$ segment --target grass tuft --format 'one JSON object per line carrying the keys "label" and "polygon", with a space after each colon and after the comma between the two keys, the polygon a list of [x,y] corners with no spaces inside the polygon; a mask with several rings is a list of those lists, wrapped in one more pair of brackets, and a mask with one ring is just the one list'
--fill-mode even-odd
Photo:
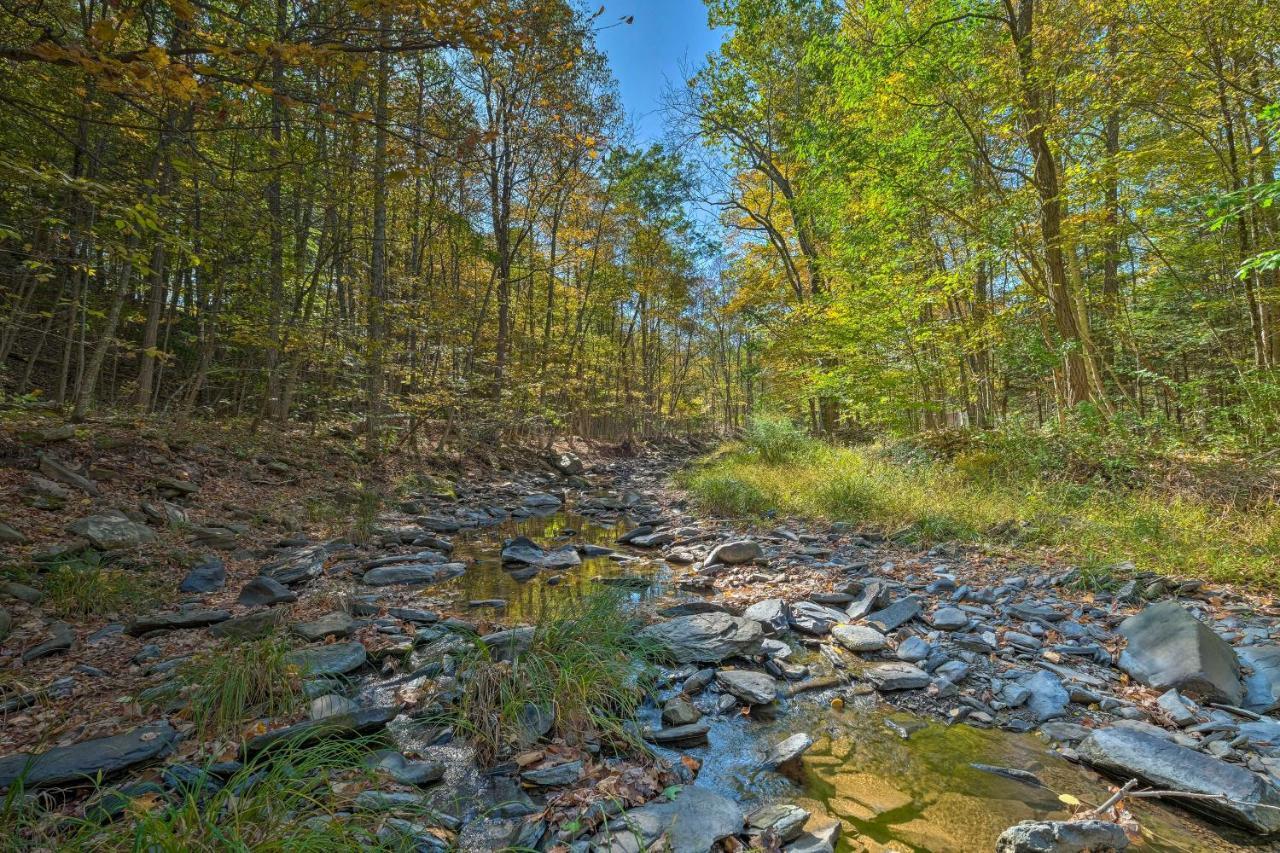
{"label": "grass tuft", "polygon": [[247,722],[261,717],[276,717],[294,713],[303,703],[302,673],[286,659],[291,645],[284,639],[272,636],[248,642],[227,644],[195,656],[177,671],[178,692],[186,701],[185,711],[203,738],[240,737]]}
{"label": "grass tuft", "polygon": [[42,603],[47,610],[63,617],[81,618],[96,615],[130,613],[144,609],[156,599],[156,590],[140,574],[125,569],[111,568],[103,565],[100,556],[93,552],[87,552],[70,560],[59,562],[43,574],[41,583],[45,596]]}

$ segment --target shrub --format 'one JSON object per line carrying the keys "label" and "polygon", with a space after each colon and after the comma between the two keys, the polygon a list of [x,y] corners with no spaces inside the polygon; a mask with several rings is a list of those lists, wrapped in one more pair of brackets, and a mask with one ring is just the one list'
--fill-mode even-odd
{"label": "shrub", "polygon": [[761,413],[750,416],[744,436],[745,445],[760,456],[764,462],[775,465],[790,461],[802,455],[814,445],[811,438],[784,415],[767,413]]}
{"label": "shrub", "polygon": [[744,516],[761,514],[771,507],[770,499],[757,487],[731,475],[706,472],[693,475],[687,484],[694,493],[696,501],[700,508],[710,513],[725,516]]}

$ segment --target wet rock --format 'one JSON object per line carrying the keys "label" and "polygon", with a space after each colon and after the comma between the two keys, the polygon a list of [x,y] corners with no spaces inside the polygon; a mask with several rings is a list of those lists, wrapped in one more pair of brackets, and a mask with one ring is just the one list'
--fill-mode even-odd
{"label": "wet rock", "polygon": [[949,606],[935,609],[929,617],[929,621],[932,626],[940,630],[955,631],[960,630],[967,626],[970,618],[968,614],[958,608]]}
{"label": "wet rock", "polygon": [[711,726],[704,722],[697,722],[688,724],[645,731],[644,738],[658,745],[675,746],[679,745],[684,746],[705,743]]}
{"label": "wet rock", "polygon": [[297,667],[307,676],[321,676],[346,674],[363,666],[367,658],[365,647],[360,642],[348,642],[297,650],[289,653],[286,659]]}
{"label": "wet rock", "polygon": [[68,532],[84,537],[97,549],[107,551],[135,547],[154,541],[155,537],[154,531],[145,525],[130,520],[122,515],[96,514],[79,519],[66,526]]}
{"label": "wet rock", "polygon": [[887,647],[888,643],[887,638],[877,630],[867,625],[859,625],[839,624],[832,628],[831,635],[834,640],[847,650],[857,653],[865,653],[879,651]]}
{"label": "wet rock", "polygon": [[775,636],[787,630],[789,623],[788,607],[782,599],[772,598],[754,603],[744,610],[742,614],[744,618],[752,619],[760,623],[762,628],[767,636]]}
{"label": "wet rock", "polygon": [[1025,704],[1040,723],[1063,715],[1070,700],[1070,696],[1058,678],[1050,672],[1039,670],[1020,683],[1030,692]]}
{"label": "wet rock", "polygon": [[777,686],[775,680],[767,674],[743,670],[720,670],[717,674],[716,681],[721,690],[750,705],[761,705],[773,702],[777,695]]}
{"label": "wet rock", "polygon": [[930,683],[930,675],[912,664],[901,662],[899,663],[886,663],[868,669],[863,675],[879,690],[886,691],[917,689],[925,687]]}
{"label": "wet rock", "polygon": [[659,799],[637,808],[629,810],[609,823],[590,840],[591,853],[634,853],[641,850],[662,849],[692,853],[708,853],[720,840],[741,832],[743,827],[743,812],[735,802],[715,792],[694,786],[685,786],[671,799]]}
{"label": "wet rock", "polygon": [[714,679],[716,670],[712,668],[704,668],[695,672],[686,679],[682,686],[682,691],[689,695],[694,695],[706,688]]}
{"label": "wet rock", "polygon": [[683,697],[675,697],[664,703],[662,710],[662,720],[665,726],[683,726],[695,723],[701,718],[702,714],[693,704]]}
{"label": "wet rock", "polygon": [[676,539],[676,533],[669,531],[657,531],[637,536],[628,541],[628,544],[638,548],[655,548],[664,547],[673,543]]}
{"label": "wet rock", "polygon": [[678,663],[717,663],[729,657],[759,654],[763,638],[763,630],[757,621],[720,613],[708,613],[676,618],[647,626],[639,632],[640,636],[662,645]]}
{"label": "wet rock", "polygon": [[746,819],[749,834],[760,834],[770,830],[783,843],[788,843],[799,837],[810,816],[809,812],[793,804],[779,803],[761,807],[749,814]]}
{"label": "wet rock", "polygon": [[398,751],[392,750],[379,750],[366,757],[364,766],[387,774],[395,781],[403,785],[422,786],[430,784],[443,778],[445,767],[443,763],[438,761],[411,761]]}
{"label": "wet rock", "polygon": [[554,550],[546,549],[527,537],[521,536],[505,542],[501,552],[502,563],[512,563],[532,566],[542,569],[564,569],[580,565],[582,560],[573,545]]}
{"label": "wet rock", "polygon": [[354,630],[356,626],[355,620],[347,613],[340,611],[335,611],[308,622],[295,624],[292,629],[295,634],[308,641],[319,641],[331,636],[341,638],[349,636]]}
{"label": "wet rock", "polygon": [[809,601],[799,601],[790,605],[790,624],[796,631],[816,636],[823,636],[829,633],[834,625],[844,622],[847,616],[844,612]]}
{"label": "wet rock", "polygon": [[222,589],[226,581],[226,573],[225,566],[222,560],[216,557],[209,557],[190,570],[180,584],[179,591],[185,593],[208,593]]}
{"label": "wet rock", "polygon": [[1224,795],[1226,800],[1202,799],[1171,800],[1181,806],[1262,834],[1280,832],[1280,791],[1262,778],[1243,768],[1176,744],[1166,739],[1133,729],[1114,727],[1092,731],[1077,748],[1080,757],[1090,765],[1124,780],[1135,778],[1158,788],[1219,796]]}
{"label": "wet rock", "polygon": [[27,649],[22,654],[22,661],[29,662],[68,650],[74,645],[75,635],[70,626],[65,622],[58,621],[51,624],[48,631],[48,638],[38,644]]}
{"label": "wet rock", "polygon": [[276,632],[286,622],[286,613],[282,610],[273,610],[263,609],[258,611],[223,621],[210,627],[210,632],[214,637],[229,638],[242,641],[256,639]]}
{"label": "wet rock", "polygon": [[[725,613],[731,613],[726,607],[718,603],[696,599],[665,607],[658,611],[658,615],[668,618],[714,612]],[[642,589],[646,588],[654,583],[652,578],[636,578],[636,587]],[[613,580],[632,580],[629,578],[618,578]],[[596,579],[603,582],[610,579]]]}
{"label": "wet rock", "polygon": [[1207,701],[1220,701],[1238,706],[1244,694],[1235,652],[1224,640],[1173,600],[1151,605],[1121,623],[1119,630],[1129,642],[1119,660],[1120,667],[1138,682],[1160,690],[1175,688],[1186,695]]}
{"label": "wet rock", "polygon": [[1242,701],[1244,707],[1258,713],[1268,713],[1280,709],[1280,644],[1265,644],[1238,647],[1236,651],[1240,661],[1252,670],[1245,678],[1245,695]]}
{"label": "wet rock", "polygon": [[1129,840],[1121,827],[1113,823],[1096,820],[1062,821],[1044,821],[1030,820],[1021,822],[1005,830],[996,841],[996,853],[1083,853],[1087,851],[1100,851],[1123,850],[1129,846]]}
{"label": "wet rock", "polygon": [[1063,721],[1051,721],[1041,725],[1039,730],[1052,741],[1059,743],[1066,743],[1070,744],[1077,743],[1089,735],[1093,730],[1077,724]]}
{"label": "wet rock", "polygon": [[920,600],[914,596],[908,596],[893,603],[887,607],[866,617],[866,623],[886,634],[918,616],[921,611]]}
{"label": "wet rock", "polygon": [[149,632],[159,630],[188,630],[210,626],[228,620],[231,615],[228,611],[211,609],[193,609],[178,611],[162,611],[139,617],[125,627],[125,633],[131,636],[140,636]]}
{"label": "wet rock", "polygon": [[722,543],[713,548],[704,561],[704,565],[708,566],[721,564],[726,565],[737,565],[751,562],[764,556],[760,544],[752,540],[737,540]]}
{"label": "wet rock", "polygon": [[653,525],[640,525],[628,531],[616,539],[617,544],[630,544],[634,539],[651,534],[654,530]]}
{"label": "wet rock", "polygon": [[523,497],[521,502],[525,507],[536,508],[546,508],[557,507],[563,504],[563,499],[556,495],[549,493],[543,492],[530,494]]}
{"label": "wet rock", "polygon": [[436,583],[456,577],[464,573],[467,567],[461,563],[439,563],[437,564],[409,564],[385,566],[373,569],[365,573],[362,579],[363,583],[370,586],[408,585],[422,585]]}
{"label": "wet rock", "polygon": [[142,726],[124,734],[84,741],[70,746],[57,747],[38,754],[20,753],[0,758],[0,788],[6,788],[21,779],[26,789],[69,784],[82,785],[99,775],[110,776],[133,766],[166,755],[179,738],[166,721]]}
{"label": "wet rock", "polygon": [[349,714],[338,714],[318,720],[304,722],[267,732],[249,739],[244,748],[247,755],[253,755],[279,742],[299,747],[329,739],[347,738],[374,733],[382,729],[399,714],[400,708],[396,706],[363,708]]}
{"label": "wet rock", "polygon": [[761,769],[782,769],[799,759],[814,743],[813,739],[809,734],[801,732],[792,735],[770,748],[761,764]]}
{"label": "wet rock", "polygon": [[243,606],[252,607],[294,602],[298,596],[272,577],[264,576],[258,576],[245,584],[242,588],[237,599],[237,603]]}
{"label": "wet rock", "polygon": [[580,760],[525,771],[521,773],[521,779],[526,783],[541,787],[557,787],[572,784],[580,778],[584,763]]}

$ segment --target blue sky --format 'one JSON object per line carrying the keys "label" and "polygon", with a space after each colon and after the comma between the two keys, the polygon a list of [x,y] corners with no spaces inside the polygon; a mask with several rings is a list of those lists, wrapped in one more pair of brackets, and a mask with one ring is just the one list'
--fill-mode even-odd
{"label": "blue sky", "polygon": [[598,33],[598,43],[608,56],[619,85],[625,113],[636,127],[638,144],[659,141],[662,135],[661,96],[668,84],[683,85],[682,64],[691,70],[699,66],[705,54],[720,47],[723,31],[712,31],[707,24],[706,10],[702,0],[605,0],[606,10],[598,20],[598,26],[607,26],[627,15],[634,15],[634,24],[610,27]]}

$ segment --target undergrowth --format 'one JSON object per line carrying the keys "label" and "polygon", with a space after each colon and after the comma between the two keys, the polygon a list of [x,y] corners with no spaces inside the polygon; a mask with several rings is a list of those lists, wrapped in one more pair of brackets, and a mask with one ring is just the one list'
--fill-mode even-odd
{"label": "undergrowth", "polygon": [[290,714],[300,707],[303,701],[302,674],[287,658],[291,645],[282,638],[271,636],[247,642],[229,643],[196,655],[179,668],[176,679],[179,697],[186,701],[184,711],[204,738],[241,736],[246,723],[260,717],[275,717]]}
{"label": "undergrowth", "polygon": [[106,566],[96,552],[87,552],[73,558],[59,562],[43,573],[40,584],[44,593],[43,605],[48,611],[63,617],[83,617],[96,615],[132,613],[149,607],[156,597],[156,589],[144,574],[126,569]]}
{"label": "undergrowth", "polygon": [[1260,585],[1280,580],[1280,511],[1273,501],[1232,502],[1209,489],[1181,488],[1176,478],[1144,476],[1144,471],[1167,471],[1173,464],[1157,465],[1139,451],[1085,463],[1071,453],[1054,463],[1050,457],[1053,440],[1021,439],[1022,444],[1041,448],[1033,453],[1016,450],[1018,438],[1006,434],[946,455],[913,445],[869,445],[841,449],[812,442],[805,452],[779,464],[770,464],[758,450],[742,444],[682,473],[681,480],[704,510],[727,516],[756,516],[771,513],[864,524],[919,544],[941,541],[994,542],[1027,549],[1046,547],[1090,567],[1131,562],[1140,570]]}
{"label": "undergrowth", "polygon": [[598,741],[618,749],[643,748],[628,726],[643,698],[651,664],[659,653],[658,647],[636,635],[642,623],[624,610],[625,596],[613,590],[601,590],[578,599],[564,601],[547,611],[537,623],[530,646],[511,663],[481,644],[458,668],[470,673],[450,723],[475,746],[481,762],[488,763],[521,740],[522,718],[537,711],[552,713],[554,734],[574,746]]}

